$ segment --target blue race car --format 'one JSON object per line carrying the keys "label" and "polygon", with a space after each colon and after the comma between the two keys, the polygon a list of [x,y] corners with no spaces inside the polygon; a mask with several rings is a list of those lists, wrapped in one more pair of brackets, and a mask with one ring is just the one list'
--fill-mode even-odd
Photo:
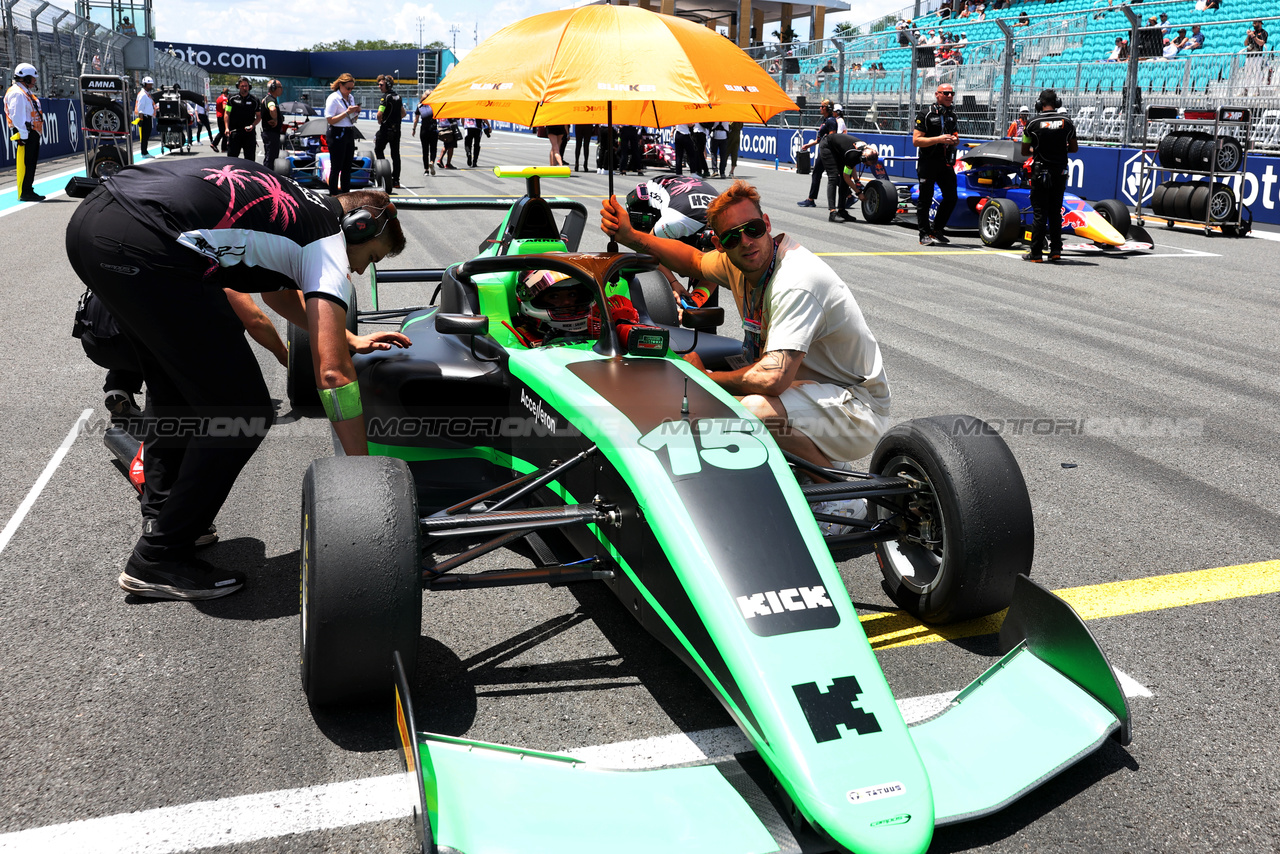
{"label": "blue race car", "polygon": [[[326,119],[316,118],[304,122],[295,129],[289,129],[283,141],[281,154],[272,165],[273,170],[280,175],[292,178],[304,187],[326,188],[330,171],[330,156],[325,141]],[[392,192],[392,164],[388,160],[375,158],[373,151],[360,149],[360,142],[365,139],[358,128],[353,128],[357,144],[351,179],[351,189],[382,188]]]}
{"label": "blue race car", "polygon": [[[957,163],[958,201],[946,228],[950,230],[976,230],[985,245],[997,248],[1009,247],[1016,242],[1029,240],[1033,214],[1024,158],[1018,141],[1000,140],[980,144],[961,153]],[[1085,243],[1063,246],[1076,251],[1143,251],[1152,249],[1152,241],[1146,230],[1132,223],[1128,206],[1115,198],[1092,202],[1067,192],[1063,202],[1063,232],[1084,239]],[[916,182],[896,184],[879,178],[865,184],[862,201],[863,218],[872,223],[888,223],[900,216],[905,224],[915,226],[919,187]],[[936,191],[929,216],[935,215],[941,195]]]}

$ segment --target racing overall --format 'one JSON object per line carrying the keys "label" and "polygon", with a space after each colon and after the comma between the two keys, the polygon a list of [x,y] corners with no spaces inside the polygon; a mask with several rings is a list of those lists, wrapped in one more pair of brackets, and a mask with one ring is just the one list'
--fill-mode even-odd
{"label": "racing overall", "polygon": [[33,186],[35,169],[39,156],[41,135],[44,129],[43,116],[38,98],[16,80],[6,93],[4,101],[9,133],[16,143],[16,173],[19,199],[30,199],[36,196]]}
{"label": "racing overall", "polygon": [[271,169],[280,154],[283,123],[279,108],[278,97],[269,93],[261,102],[262,137],[264,150],[264,165]]}
{"label": "racing overall", "polygon": [[[921,239],[929,235],[941,235],[957,202],[957,180],[954,168],[956,153],[955,147],[946,145],[936,145],[918,150],[917,172],[920,179],[918,203],[918,228]],[[914,128],[928,138],[959,132],[957,116],[951,107],[935,103],[922,109],[916,116]],[[942,196],[931,228],[929,214],[936,185]]]}
{"label": "racing overall", "polygon": [[250,161],[191,160],[150,162],[122,171],[80,203],[66,228],[66,250],[74,271],[104,304],[135,349],[150,396],[144,446],[143,535],[135,547],[135,554],[149,562],[189,559],[196,539],[209,529],[240,472],[263,439],[274,418],[274,408],[257,359],[222,289],[226,287],[248,293],[300,288],[307,299],[324,298],[346,307],[350,301],[349,264],[340,225],[342,206]]}
{"label": "racing overall", "polygon": [[1027,125],[1021,141],[1033,147],[1030,199],[1033,210],[1033,223],[1030,250],[1032,256],[1040,256],[1047,236],[1050,256],[1060,255],[1062,248],[1062,206],[1068,178],[1069,151],[1076,147],[1076,131],[1071,119],[1063,112],[1052,111],[1039,113]]}
{"label": "racing overall", "polygon": [[227,156],[232,157],[242,157],[247,160],[256,160],[256,141],[254,129],[261,106],[260,100],[252,94],[242,96],[237,92],[228,98],[225,111],[225,122],[227,130]]}
{"label": "racing overall", "polygon": [[[375,157],[382,158],[385,150],[389,144],[393,173],[393,186],[399,186],[401,174],[401,163],[400,144],[403,118],[405,113],[401,96],[388,87],[388,91],[383,95],[378,108],[378,116],[379,126],[375,136]],[[475,148],[478,156],[479,145],[478,139]]]}

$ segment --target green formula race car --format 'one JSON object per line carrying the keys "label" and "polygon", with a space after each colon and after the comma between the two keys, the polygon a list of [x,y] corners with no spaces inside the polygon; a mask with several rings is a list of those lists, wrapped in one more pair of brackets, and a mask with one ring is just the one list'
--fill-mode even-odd
{"label": "green formula race car", "polygon": [[[799,483],[796,468],[755,418],[677,355],[693,346],[710,366],[738,352],[739,344],[709,333],[722,309],[684,311],[682,328],[648,323],[648,304],[671,297],[649,280],[655,261],[642,255],[575,252],[587,214],[581,203],[540,197],[539,179],[568,169],[494,170],[528,178],[528,194],[515,203],[396,200],[401,210],[493,207],[506,212],[475,258],[440,270],[376,270],[372,309],[358,313],[361,322],[397,320],[412,347],[356,357],[372,457],[316,459],[305,476],[302,499],[301,660],[303,688],[315,706],[396,697],[404,756],[418,787],[417,819],[424,852],[768,852],[791,849],[801,837],[833,851],[924,852],[936,826],[993,813],[1103,745],[1108,737],[1129,742],[1127,702],[1101,650],[1070,607],[1026,578],[1034,546],[1030,502],[1018,464],[1001,438],[978,419],[956,415],[905,422],[884,435],[865,473],[824,470],[833,483]],[[521,583],[606,583],[641,624],[700,676],[759,752],[754,769],[738,763],[632,771],[607,770],[565,757],[416,731],[409,678],[416,670],[424,598]],[[889,593],[898,606],[930,623],[961,620],[1010,608],[1001,634],[1008,653],[938,716],[907,727],[830,555],[832,545],[874,543]],[[589,286],[598,307],[629,294],[641,316],[623,335],[614,323],[534,347],[518,330],[517,292],[522,275],[548,269]],[[812,505],[838,497],[866,497],[869,517],[824,540]],[[375,286],[388,280],[438,286],[438,303],[398,310],[379,309]],[[536,558],[533,568],[462,572],[474,558],[517,543]]]}

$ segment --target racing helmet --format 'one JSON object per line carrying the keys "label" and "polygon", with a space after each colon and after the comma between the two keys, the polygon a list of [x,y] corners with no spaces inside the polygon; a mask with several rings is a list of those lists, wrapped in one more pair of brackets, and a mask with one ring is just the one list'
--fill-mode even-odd
{"label": "racing helmet", "polygon": [[588,286],[562,273],[545,270],[535,270],[525,275],[517,285],[516,293],[521,313],[560,332],[573,333],[587,331],[589,324],[589,316],[594,303],[592,291]]}
{"label": "racing helmet", "polygon": [[31,63],[21,63],[15,67],[13,74],[14,79],[21,79],[27,77],[32,77],[39,78],[38,70]]}

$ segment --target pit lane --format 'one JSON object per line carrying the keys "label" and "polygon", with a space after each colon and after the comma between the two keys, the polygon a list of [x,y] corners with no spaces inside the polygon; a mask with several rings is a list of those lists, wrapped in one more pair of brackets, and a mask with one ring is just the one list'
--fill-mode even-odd
{"label": "pit lane", "polygon": [[[1035,577],[1051,589],[1090,587],[1226,567],[1223,597],[1171,596],[1156,609],[1103,615],[1089,623],[1114,664],[1154,696],[1132,696],[1134,743],[1107,748],[994,817],[939,830],[932,850],[1273,850],[1280,842],[1280,774],[1271,759],[1280,700],[1274,559],[1280,556],[1276,261],[1273,242],[1155,229],[1152,256],[1072,259],[1056,266],[1022,264],[963,236],[945,249],[922,249],[908,228],[827,223],[822,212],[797,208],[809,179],[739,161],[738,174],[759,185],[775,230],[794,234],[849,282],[883,347],[898,418],[966,411],[998,424],[1025,471],[1038,527]],[[0,850],[21,850],[15,833],[87,820],[245,797],[274,817],[269,795],[383,778],[399,769],[391,710],[312,712],[299,691],[296,662],[298,489],[306,462],[331,451],[325,423],[307,420],[277,425],[242,476],[218,521],[223,540],[208,557],[247,569],[251,586],[231,598],[202,604],[129,601],[114,582],[138,530],[135,501],[94,431],[79,434],[0,549],[0,672],[4,808],[0,813]],[[701,685],[633,623],[605,590],[579,586],[429,595],[415,695],[424,729],[541,749],[569,751],[721,730],[729,721]],[[84,408],[101,417],[101,373],[68,334],[80,286],[65,259],[61,235],[76,201],[62,196],[4,218],[6,397],[1,413],[0,520],[13,521]],[[195,844],[231,851],[413,850],[410,822],[347,808],[364,823],[323,822],[302,828],[268,820],[278,835],[242,842],[229,811],[217,808]],[[883,644],[878,656],[899,699],[929,697],[960,689],[995,659],[995,637],[980,632],[933,643]],[[496,216],[408,217],[410,250],[387,266],[435,266],[471,256]],[[438,197],[519,193],[520,185],[468,169],[423,178],[414,139],[405,137],[405,182],[411,190]],[[877,618],[889,607],[871,554],[842,554],[841,571],[864,616]],[[544,162],[545,141],[497,133],[481,150],[482,164]],[[572,179],[544,181],[544,192],[598,200],[606,177],[578,172]],[[270,389],[284,399],[284,371],[261,353]],[[593,214],[582,248],[605,248]],[[384,305],[420,297],[383,285]],[[523,565],[507,552],[489,566]],[[1231,592],[1233,575],[1256,582]],[[617,178],[620,196],[635,180]]]}

